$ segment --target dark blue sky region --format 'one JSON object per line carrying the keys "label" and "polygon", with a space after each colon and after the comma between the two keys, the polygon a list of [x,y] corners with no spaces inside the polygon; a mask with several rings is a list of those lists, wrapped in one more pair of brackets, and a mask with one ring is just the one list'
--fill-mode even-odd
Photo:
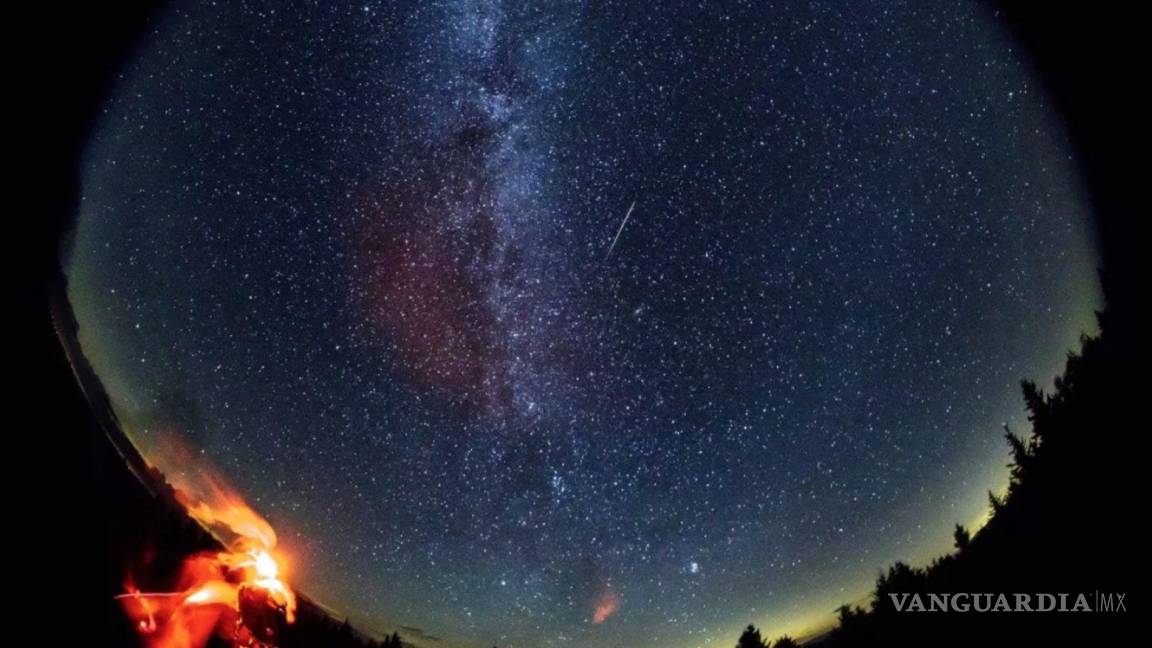
{"label": "dark blue sky region", "polygon": [[204,452],[285,535],[299,587],[369,628],[400,631],[421,646],[697,646],[730,644],[749,621],[771,634],[804,631],[865,591],[879,568],[898,558],[922,559],[945,546],[953,522],[973,523],[1005,476],[1000,424],[1020,419],[1019,378],[1048,379],[1091,318],[1098,298],[1087,208],[1059,125],[1024,62],[983,3],[474,2],[177,3],[160,18],[116,88],[86,157],[82,208],[67,270],[84,344],[133,440],[166,471],[159,439],[173,433]]}

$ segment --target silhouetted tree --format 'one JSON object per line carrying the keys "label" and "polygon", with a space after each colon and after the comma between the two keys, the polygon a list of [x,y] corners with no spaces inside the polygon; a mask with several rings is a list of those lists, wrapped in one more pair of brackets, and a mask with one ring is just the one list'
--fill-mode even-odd
{"label": "silhouetted tree", "polygon": [[1049,429],[1047,422],[1050,409],[1050,404],[1043,391],[1031,380],[1021,380],[1021,386],[1029,421],[1034,424],[1033,428],[1037,435],[1041,436],[1047,433]]}
{"label": "silhouetted tree", "polygon": [[1011,483],[1017,485],[1023,482],[1031,468],[1037,448],[1036,439],[1026,440],[1012,433],[1009,428],[1005,426],[1005,438],[1009,446],[1012,460],[1009,464]]}
{"label": "silhouetted tree", "polygon": [[989,491],[988,495],[989,499],[989,504],[993,514],[993,516],[1001,512],[1005,505],[1005,499],[996,495],[993,491]]}
{"label": "silhouetted tree", "polygon": [[876,599],[886,606],[889,600],[888,593],[901,593],[920,592],[924,590],[925,580],[923,572],[902,562],[898,561],[890,567],[887,573],[882,573],[878,579],[876,587]]}
{"label": "silhouetted tree", "polygon": [[339,636],[344,640],[351,639],[353,635],[353,631],[349,620],[346,617],[343,622],[340,626],[338,632]]}
{"label": "silhouetted tree", "polygon": [[799,644],[788,635],[784,635],[777,640],[773,645],[773,648],[799,648]]}
{"label": "silhouetted tree", "polygon": [[840,628],[853,629],[858,625],[865,614],[864,610],[858,607],[854,607],[847,605],[842,605],[837,611]]}
{"label": "silhouetted tree", "polygon": [[750,624],[744,631],[740,637],[738,642],[735,648],[769,648],[764,641],[759,630]]}
{"label": "silhouetted tree", "polygon": [[968,547],[971,539],[970,533],[962,524],[956,524],[953,535],[955,549],[961,552],[965,551]]}

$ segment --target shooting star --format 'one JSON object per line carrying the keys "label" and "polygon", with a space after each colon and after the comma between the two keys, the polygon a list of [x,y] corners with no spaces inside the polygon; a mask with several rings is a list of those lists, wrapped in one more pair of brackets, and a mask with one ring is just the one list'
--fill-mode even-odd
{"label": "shooting star", "polygon": [[635,199],[627,211],[615,235],[605,256],[604,260],[607,261],[611,255],[617,242],[619,239],[632,213],[636,203]]}

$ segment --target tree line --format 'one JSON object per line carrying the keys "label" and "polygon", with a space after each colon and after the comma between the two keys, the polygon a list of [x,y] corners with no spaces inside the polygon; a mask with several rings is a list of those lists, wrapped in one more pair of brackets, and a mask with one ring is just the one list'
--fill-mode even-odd
{"label": "tree line", "polygon": [[[1132,628],[1131,613],[1120,611],[1040,612],[900,611],[891,597],[953,593],[1024,594],[1132,593],[1135,583],[1133,558],[1144,554],[1138,545],[1142,515],[1138,477],[1144,468],[1140,443],[1146,418],[1139,391],[1136,346],[1138,335],[1128,310],[1111,299],[1097,315],[1099,333],[1082,336],[1079,351],[1069,353],[1063,370],[1048,392],[1029,379],[1020,384],[1030,429],[1024,434],[1005,428],[1010,483],[1003,496],[989,492],[990,521],[975,534],[957,523],[953,533],[954,550],[919,568],[899,561],[879,574],[869,607],[842,605],[833,629],[804,643],[822,648],[854,647],[1119,644]],[[749,626],[740,637],[736,648],[791,648],[796,643],[786,636],[771,644],[763,640],[759,629]]]}

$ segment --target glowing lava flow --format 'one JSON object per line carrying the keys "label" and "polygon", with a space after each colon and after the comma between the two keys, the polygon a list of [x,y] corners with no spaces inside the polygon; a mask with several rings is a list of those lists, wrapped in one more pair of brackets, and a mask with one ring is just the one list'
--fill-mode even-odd
{"label": "glowing lava flow", "polygon": [[207,644],[214,634],[238,647],[268,648],[276,645],[283,625],[294,621],[296,597],[282,578],[280,560],[274,551],[277,543],[276,535],[271,526],[219,480],[200,476],[207,485],[202,497],[192,497],[187,490],[177,490],[177,497],[191,515],[226,544],[227,550],[196,554],[186,559],[181,567],[176,592],[142,593],[130,582],[126,585],[127,593],[117,596],[148,648],[199,648]]}

